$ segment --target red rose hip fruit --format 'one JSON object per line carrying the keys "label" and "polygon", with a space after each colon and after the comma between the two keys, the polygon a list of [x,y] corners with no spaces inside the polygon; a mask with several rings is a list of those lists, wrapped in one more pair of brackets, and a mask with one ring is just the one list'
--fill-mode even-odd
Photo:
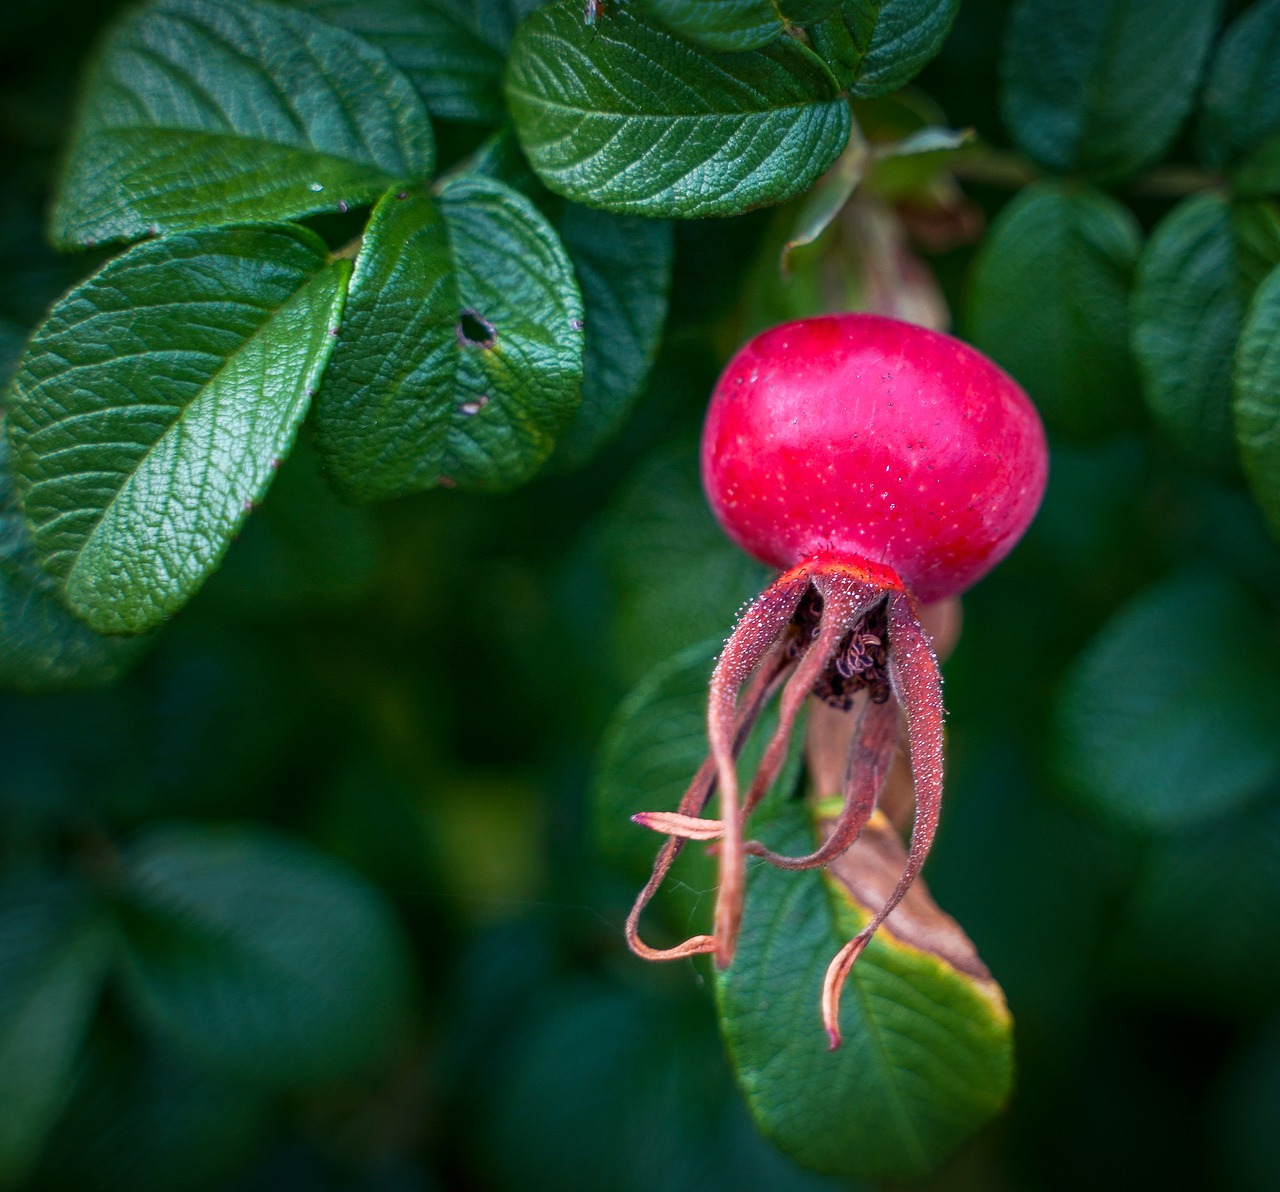
{"label": "red rose hip fruit", "polygon": [[[799,321],[766,331],[747,344],[728,365],[713,393],[704,428],[701,469],[708,500],[725,531],[748,552],[784,571],[742,615],[717,662],[710,684],[707,721],[710,752],[675,811],[642,813],[636,821],[667,836],[627,923],[627,941],[640,956],[664,960],[713,951],[720,966],[730,963],[741,919],[745,855],[755,855],[788,870],[822,866],[850,848],[875,809],[905,722],[916,804],[907,863],[898,885],[875,916],[831,961],[822,992],[822,1015],[833,1047],[839,1044],[839,994],[851,966],[917,877],[933,841],[942,795],[943,708],[937,664],[915,605],[962,592],[1000,561],[1021,537],[1038,507],[1048,474],[1043,426],[1030,402],[1011,379],[976,350],[946,335],[885,317],[848,314]],[[781,771],[798,714],[811,694],[854,716],[840,816],[831,834],[807,857],[782,857],[743,835],[747,818]],[[686,840],[720,841],[720,876],[714,932],[666,949],[653,949],[639,937],[639,918]],[[779,690],[778,726],[745,793],[739,790],[736,760],[763,706]],[[703,810],[718,790],[721,818],[703,818]]]}
{"label": "red rose hip fruit", "polygon": [[929,602],[968,588],[1008,553],[1030,523],[1044,490],[1047,462],[1043,431],[1036,410],[1014,382],[979,352],[949,336],[878,315],[848,315],[807,320],[767,330],[744,347],[725,370],[710,401],[702,443],[703,482],[709,502],[723,528],[747,553],[782,569],[826,551],[889,566],[918,600]]}

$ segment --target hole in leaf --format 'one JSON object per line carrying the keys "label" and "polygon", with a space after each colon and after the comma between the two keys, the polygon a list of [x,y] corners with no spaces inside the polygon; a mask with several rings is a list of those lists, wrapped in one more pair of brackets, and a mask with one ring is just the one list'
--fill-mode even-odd
{"label": "hole in leaf", "polygon": [[496,345],[497,334],[495,326],[474,310],[464,310],[460,316],[457,328],[458,339],[462,346],[473,346],[489,349]]}

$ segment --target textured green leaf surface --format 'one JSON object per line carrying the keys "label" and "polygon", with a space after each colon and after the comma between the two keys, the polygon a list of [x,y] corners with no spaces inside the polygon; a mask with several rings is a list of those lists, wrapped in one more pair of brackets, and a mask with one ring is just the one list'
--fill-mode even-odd
{"label": "textured green leaf surface", "polygon": [[75,1066],[102,984],[110,955],[111,935],[96,907],[82,890],[50,878],[10,879],[0,887],[0,1105],[0,1185],[16,1183],[31,1164],[69,1093]]}
{"label": "textured green leaf surface", "polygon": [[644,6],[668,28],[687,40],[712,50],[737,51],[756,49],[776,39],[788,25],[804,25],[825,18],[836,5],[837,0],[701,0],[642,0]]}
{"label": "textured green leaf surface", "polygon": [[1122,176],[1160,159],[1166,151],[1191,107],[1215,32],[1219,0],[1103,0],[1085,5],[1075,0],[1023,0],[1013,11],[1003,62],[1002,110],[1005,123],[1019,146],[1049,169],[1065,172],[1078,170],[1106,178]]}
{"label": "textured green leaf surface", "polygon": [[[827,1173],[879,1180],[904,1180],[927,1174],[1002,1107],[1012,1083],[1011,1022],[998,987],[965,975],[938,956],[915,949],[881,930],[849,975],[841,1004],[842,1048],[829,1053],[819,1014],[821,982],[830,959],[870,916],[818,872],[786,873],[762,864],[750,873],[742,931],[734,961],[716,980],[723,1033],[751,1113],[766,1136],[803,1165]],[[772,847],[795,854],[811,851],[814,839],[803,804],[782,805],[764,838]]]}
{"label": "textured green leaf surface", "polygon": [[290,446],[334,342],[347,276],[346,262],[326,266],[323,244],[309,232],[284,227],[216,230],[167,237],[132,248],[64,297],[32,340],[13,386],[9,426],[25,509],[43,566],[61,581],[68,606],[101,632],[138,632],[154,626],[186,602],[213,569]]}
{"label": "textured green leaf surface", "polygon": [[411,80],[433,116],[450,120],[496,124],[502,117],[501,77],[505,44],[511,32],[500,19],[508,6],[485,0],[288,0],[293,4],[356,34],[379,49]]}
{"label": "textured green leaf surface", "polygon": [[146,644],[144,639],[111,637],[98,634],[69,612],[58,597],[56,582],[41,569],[18,502],[17,487],[12,473],[8,440],[0,415],[0,686],[32,691],[96,685],[116,679],[135,660]]}
{"label": "textured green leaf surface", "polygon": [[358,500],[380,499],[443,484],[504,489],[527,480],[547,457],[580,399],[583,347],[581,298],[571,265],[556,234],[529,201],[496,180],[468,175],[446,184],[436,200],[419,191],[390,192],[378,206],[357,260],[343,333],[317,408],[317,442],[330,474],[346,496]]}
{"label": "textured green leaf surface", "polygon": [[[1274,629],[1238,586],[1221,578],[1178,577],[1147,590],[1119,610],[1077,659],[1060,694],[1057,711],[1059,769],[1069,785],[1103,813],[1141,826],[1161,828],[1204,821],[1236,811],[1280,774],[1280,649]],[[1204,627],[1213,637],[1213,665],[1207,666],[1193,639]]]}
{"label": "textured green leaf surface", "polygon": [[866,98],[886,94],[905,85],[939,52],[959,9],[959,0],[845,0],[831,17],[810,31],[812,42],[853,97]]}
{"label": "textured green leaf surface", "polygon": [[1266,513],[1275,533],[1280,534],[1280,267],[1276,267],[1267,277],[1254,296],[1240,339],[1236,364],[1234,409],[1236,436],[1241,460],[1255,498]]}
{"label": "textured green leaf surface", "polygon": [[1126,207],[1097,191],[1042,184],[1028,188],[1002,211],[974,264],[968,306],[968,336],[1023,384],[1047,418],[1057,426],[1080,435],[1105,431],[1133,421],[1138,408],[1137,378],[1129,353],[1128,318],[1129,294],[1141,245],[1140,226]]}
{"label": "textured green leaf surface", "polygon": [[344,1074],[376,1057],[397,1028],[407,981],[405,947],[393,914],[378,892],[341,865],[305,846],[259,829],[151,829],[125,853],[121,892],[126,941],[125,992],[139,1020],[212,1068],[275,1085],[300,1085]]}
{"label": "textured green leaf surface", "polygon": [[1198,140],[1202,157],[1210,164],[1218,167],[1239,163],[1280,130],[1280,0],[1267,0],[1250,8],[1231,24],[1216,50],[1202,100]]}
{"label": "textured green leaf surface", "polygon": [[674,251],[672,227],[667,221],[615,215],[576,204],[566,204],[556,223],[581,289],[584,309],[585,352],[581,404],[557,443],[556,461],[570,467],[585,463],[619,430],[641,390],[656,355],[666,317]]}
{"label": "textured green leaf surface", "polygon": [[1132,344],[1148,406],[1161,430],[1189,456],[1221,468],[1230,466],[1235,453],[1231,416],[1233,358],[1254,287],[1280,259],[1280,221],[1274,207],[1265,203],[1233,204],[1218,195],[1206,194],[1184,200],[1158,225],[1138,264],[1132,308]]}
{"label": "textured green leaf surface", "polygon": [[838,155],[849,135],[850,116],[830,72],[816,56],[793,38],[781,38],[760,51],[728,55],[699,50],[623,6],[604,11],[595,26],[584,26],[578,0],[561,0],[533,14],[517,32],[508,66],[506,94],[522,147],[544,184],[565,197],[618,212],[679,217],[726,215],[781,201],[807,188]]}
{"label": "textured green leaf surface", "polygon": [[299,11],[245,0],[156,0],[126,17],[110,34],[90,75],[51,220],[54,241],[70,246],[243,221],[280,219],[360,205],[396,181],[429,176],[434,164],[434,141],[426,108],[410,82],[381,51],[353,35]]}

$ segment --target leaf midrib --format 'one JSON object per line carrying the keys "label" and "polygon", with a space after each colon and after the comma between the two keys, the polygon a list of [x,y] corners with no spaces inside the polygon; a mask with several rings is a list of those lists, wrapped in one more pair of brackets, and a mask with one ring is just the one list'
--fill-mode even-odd
{"label": "leaf midrib", "polygon": [[310,146],[293,145],[285,142],[231,132],[217,132],[177,126],[143,125],[121,125],[100,129],[93,134],[94,140],[115,136],[123,137],[140,134],[157,133],[168,136],[181,136],[189,138],[202,138],[212,141],[227,140],[238,143],[269,147],[322,160],[357,166],[371,173],[376,173],[380,181],[389,183],[402,180],[410,180],[409,176],[389,173],[384,167],[375,162],[329,152]]}

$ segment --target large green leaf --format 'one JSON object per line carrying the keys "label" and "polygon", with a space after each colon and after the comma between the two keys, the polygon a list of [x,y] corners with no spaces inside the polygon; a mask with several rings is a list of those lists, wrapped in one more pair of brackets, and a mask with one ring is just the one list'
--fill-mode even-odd
{"label": "large green leaf", "polygon": [[484,123],[499,123],[503,114],[501,83],[505,43],[511,32],[498,19],[509,6],[484,0],[287,0],[293,4],[351,32],[377,47],[411,80],[433,116],[443,119]]}
{"label": "large green leaf", "polygon": [[69,1093],[75,1066],[104,978],[111,951],[111,936],[100,910],[83,890],[50,878],[12,879],[0,887],[0,1105],[0,1186],[16,1183],[32,1162]]}
{"label": "large green leaf", "polygon": [[97,633],[71,614],[57,597],[57,583],[40,568],[18,503],[17,487],[12,474],[8,438],[0,414],[0,687],[41,690],[97,685],[111,681],[125,671],[145,646],[145,638],[108,637]]}
{"label": "large green leaf", "polygon": [[[1275,925],[1280,915],[1280,802],[1273,800],[1217,823],[1163,836],[1147,850],[1125,908],[1117,952],[1119,964],[1129,981],[1165,1001],[1236,1010],[1266,1010],[1280,997],[1280,951],[1273,946]],[[1195,940],[1195,964],[1186,964],[1185,941]]]}
{"label": "large green leaf", "polygon": [[275,1111],[271,1093],[206,1071],[163,1048],[130,1046],[104,1035],[91,1040],[74,1095],[53,1130],[37,1171],[39,1186],[58,1190],[89,1189],[97,1192],[200,1192],[227,1187],[261,1146]]}
{"label": "large green leaf", "polygon": [[687,40],[712,50],[723,51],[741,51],[759,48],[778,38],[788,26],[806,25],[826,17],[837,4],[839,0],[642,0],[644,6],[667,27]]}
{"label": "large green leaf", "polygon": [[443,484],[504,489],[525,481],[543,463],[579,402],[583,351],[581,299],[571,265],[555,233],[529,201],[496,180],[468,175],[449,182],[436,199],[416,190],[390,192],[377,207],[355,267],[343,333],[317,407],[317,442],[331,476],[346,496],[355,500],[381,499]]}
{"label": "large green leaf", "polygon": [[405,945],[392,911],[377,892],[352,872],[306,846],[257,829],[171,827],[147,831],[124,855],[120,894],[125,940],[124,992],[141,1022],[208,1066],[276,1086],[302,1085],[347,1073],[377,1058],[400,1024],[408,973]]}
{"label": "large green leaf", "polygon": [[836,158],[850,133],[850,116],[833,77],[818,57],[793,38],[780,38],[764,49],[731,55],[700,51],[625,7],[606,9],[595,26],[585,27],[578,0],[561,0],[533,14],[517,32],[508,66],[506,93],[520,142],[539,177],[551,190],[572,199],[618,212],[679,217],[726,215],[781,201],[806,189]]}
{"label": "large green leaf", "polygon": [[[1068,786],[1108,816],[1153,829],[1188,824],[1234,813],[1280,774],[1280,647],[1273,627],[1236,584],[1210,575],[1177,577],[1145,591],[1119,610],[1077,659],[1061,691],[1057,706],[1058,766]],[[1212,640],[1212,664],[1205,663],[1203,641]]]}
{"label": "large green leaf", "polygon": [[[920,886],[913,894],[933,908],[912,927],[943,933],[950,944],[942,952],[916,946],[893,934],[894,920],[872,940],[848,977],[841,1006],[843,1045],[831,1054],[818,1014],[823,977],[830,960],[871,915],[840,883],[817,872],[787,873],[763,864],[750,873],[742,929],[734,961],[716,980],[723,1034],[752,1115],[766,1136],[806,1167],[829,1173],[876,1180],[904,1180],[926,1175],[1001,1108],[1012,1082],[1011,1021],[1001,993],[953,922],[938,912]],[[794,854],[812,851],[813,835],[803,803],[781,805],[763,839],[775,849]]]}
{"label": "large green leaf", "polygon": [[[612,623],[615,661],[627,683],[635,682],[656,665],[693,643],[727,632],[737,610],[765,586],[768,571],[727,540],[708,509],[698,481],[696,455],[691,451],[651,457],[631,476],[604,520],[602,545],[617,604]],[[714,379],[707,378],[703,394]]]}
{"label": "large green leaf", "polygon": [[251,220],[276,220],[363,204],[395,181],[429,176],[434,164],[434,143],[427,111],[411,83],[378,48],[302,12],[247,0],[155,0],[116,25],[91,71],[51,220],[53,239],[68,246]]}
{"label": "large green leaf", "polygon": [[1002,110],[1005,122],[1018,145],[1048,168],[1063,172],[1078,170],[1105,178],[1119,178],[1161,158],[1190,110],[1215,31],[1220,0],[1103,0],[1085,5],[1075,0],[1022,0],[1013,11],[1003,62]]}
{"label": "large green leaf", "polygon": [[1235,455],[1231,418],[1233,360],[1250,297],[1268,270],[1280,260],[1280,217],[1268,203],[1233,204],[1219,195],[1205,194],[1184,200],[1157,227],[1138,264],[1132,308],[1132,344],[1148,406],[1159,427],[1187,456],[1220,468],[1230,467]]}
{"label": "large green leaf", "polygon": [[335,340],[349,266],[344,261],[327,266],[325,248],[316,236],[294,227],[213,230],[172,236],[135,246],[64,297],[32,340],[14,383],[9,428],[25,508],[44,567],[61,580],[68,607],[101,632],[139,632],[158,624],[184,604],[211,572],[289,449]]}
{"label": "large green leaf", "polygon": [[1280,536],[1280,269],[1279,265],[1267,277],[1255,295],[1240,338],[1236,363],[1234,412],[1236,436],[1241,459],[1254,496],[1266,513],[1275,533]]}
{"label": "large green leaf", "polygon": [[640,392],[657,352],[667,311],[673,259],[672,225],[665,221],[612,214],[575,204],[565,204],[556,223],[583,293],[585,349],[581,404],[557,443],[556,461],[572,468],[590,459],[620,428]]}
{"label": "large green leaf", "polygon": [[939,52],[959,10],[960,0],[844,0],[835,13],[810,31],[812,42],[854,97],[865,98],[886,94],[905,85]]}
{"label": "large green leaf", "polygon": [[1082,435],[1107,430],[1132,421],[1138,409],[1137,379],[1128,350],[1128,297],[1141,245],[1141,230],[1129,210],[1101,192],[1042,183],[1025,190],[1000,215],[975,262],[969,294],[968,332],[974,343],[995,358],[1022,383],[1052,424]]}
{"label": "large green leaf", "polygon": [[1227,30],[1216,51],[1205,88],[1198,131],[1201,156],[1214,167],[1240,164],[1248,168],[1247,158],[1280,130],[1280,0],[1264,0],[1241,15]]}

